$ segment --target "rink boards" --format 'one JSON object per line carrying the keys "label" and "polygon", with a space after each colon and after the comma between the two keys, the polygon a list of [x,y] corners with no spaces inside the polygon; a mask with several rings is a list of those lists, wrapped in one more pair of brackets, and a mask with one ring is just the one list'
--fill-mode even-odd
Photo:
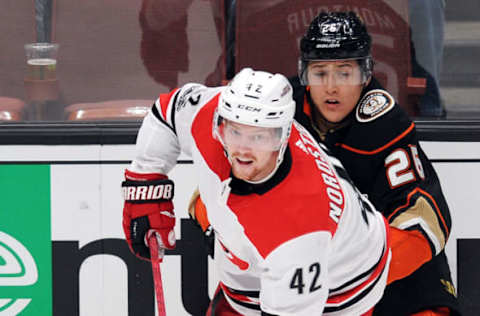
{"label": "rink boards", "polygon": [[[123,171],[133,157],[134,145],[101,145],[17,146],[0,146],[0,191],[2,197],[0,211],[0,315],[80,315],[84,316],[105,315],[153,315],[155,309],[150,265],[131,255],[123,238],[121,223],[123,202],[120,187]],[[423,142],[423,147],[435,166],[452,213],[453,227],[446,251],[451,265],[453,279],[465,304],[475,305],[473,298],[478,296],[476,267],[480,264],[480,234],[480,214],[477,210],[480,203],[477,185],[480,174],[480,146],[474,142]],[[176,225],[177,249],[168,253],[161,267],[164,285],[167,315],[198,315],[205,307],[215,288],[216,281],[211,265],[211,260],[206,258],[198,232],[187,219],[187,207],[191,194],[195,188],[197,176],[188,157],[180,157],[179,163],[169,175],[176,183],[174,203],[178,220]]]}

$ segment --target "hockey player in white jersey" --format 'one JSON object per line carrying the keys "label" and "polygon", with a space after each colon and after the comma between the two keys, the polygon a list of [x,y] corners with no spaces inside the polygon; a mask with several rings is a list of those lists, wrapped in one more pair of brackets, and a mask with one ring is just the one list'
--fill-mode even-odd
{"label": "hockey player in white jersey", "polygon": [[199,191],[207,210],[208,219],[215,232],[216,240],[214,260],[220,283],[206,315],[289,315],[293,316],[332,315],[371,315],[372,308],[382,295],[386,282],[390,257],[388,226],[382,216],[352,185],[340,162],[329,154],[324,146],[317,143],[307,131],[293,119],[295,106],[292,96],[292,88],[285,77],[247,68],[238,73],[228,86],[212,88],[197,84],[188,84],[167,94],[160,95],[150,113],[145,117],[137,138],[136,157],[125,172],[123,226],[130,248],[139,257],[150,258],[146,242],[147,235],[157,233],[162,250],[175,247],[173,204],[173,182],[166,176],[174,166],[181,151],[191,156],[199,174]]}

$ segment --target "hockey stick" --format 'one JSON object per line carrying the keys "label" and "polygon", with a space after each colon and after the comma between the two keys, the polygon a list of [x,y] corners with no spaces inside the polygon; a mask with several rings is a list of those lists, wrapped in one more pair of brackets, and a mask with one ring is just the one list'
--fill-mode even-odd
{"label": "hockey stick", "polygon": [[158,257],[158,242],[155,234],[153,234],[149,237],[148,241],[150,252],[152,269],[154,282],[155,291],[157,306],[158,316],[166,316],[166,313],[164,299],[160,266],[161,261]]}

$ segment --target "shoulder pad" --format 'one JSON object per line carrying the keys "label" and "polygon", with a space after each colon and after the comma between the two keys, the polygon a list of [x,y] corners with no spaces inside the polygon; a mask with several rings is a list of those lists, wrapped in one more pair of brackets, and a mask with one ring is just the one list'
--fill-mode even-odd
{"label": "shoulder pad", "polygon": [[356,110],[356,120],[363,123],[372,121],[383,115],[389,111],[394,107],[395,103],[394,99],[387,91],[380,89],[374,89],[365,94],[361,100],[360,100]]}

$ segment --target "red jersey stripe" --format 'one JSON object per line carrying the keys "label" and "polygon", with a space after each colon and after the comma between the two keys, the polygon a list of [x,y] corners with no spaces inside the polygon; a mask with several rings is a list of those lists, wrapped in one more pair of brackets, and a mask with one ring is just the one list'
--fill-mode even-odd
{"label": "red jersey stripe", "polygon": [[167,94],[161,94],[159,97],[160,102],[159,107],[160,105],[160,111],[164,120],[167,122],[168,122],[167,117],[167,112],[169,104],[169,102],[174,94],[178,91],[178,88],[176,88],[169,93]]}
{"label": "red jersey stripe", "polygon": [[387,261],[389,256],[390,242],[390,234],[388,228],[388,223],[384,217],[384,220],[386,227],[386,242],[387,244],[381,260],[375,269],[375,271],[371,274],[369,278],[354,288],[344,293],[338,294],[339,295],[330,296],[327,301],[327,305],[340,305],[346,302],[368,288],[370,284],[380,277],[386,266]]}

